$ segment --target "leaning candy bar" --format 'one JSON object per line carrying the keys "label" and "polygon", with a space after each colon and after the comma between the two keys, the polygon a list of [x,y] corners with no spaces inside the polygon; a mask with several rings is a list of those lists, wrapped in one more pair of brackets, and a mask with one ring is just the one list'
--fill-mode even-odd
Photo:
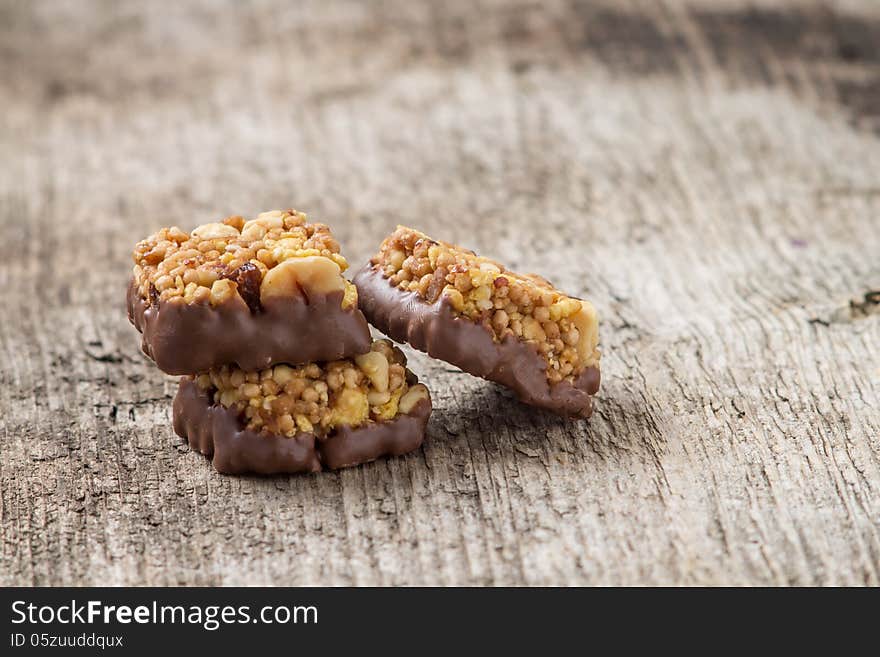
{"label": "leaning candy bar", "polygon": [[370,351],[352,358],[297,366],[282,365],[251,372],[227,366],[181,380],[173,409],[174,430],[194,448],[211,458],[216,470],[226,473],[250,472],[264,474],[318,471],[323,468],[335,469],[367,462],[386,455],[400,455],[419,448],[432,407],[428,391],[406,367],[406,360],[402,352],[388,341],[380,340],[373,343]]}
{"label": "leaning candy bar", "polygon": [[190,374],[232,364],[249,371],[280,363],[301,363],[336,359],[370,350],[370,332],[364,317],[358,308],[356,288],[341,275],[348,265],[327,225],[307,222],[305,214],[289,210],[263,213],[249,222],[238,216],[200,226],[189,234],[175,227],[165,229],[138,243],[132,255],[135,263],[127,297],[128,318],[143,335],[141,348],[168,374]]}
{"label": "leaning candy bar", "polygon": [[588,417],[592,411],[592,397],[598,390],[600,382],[597,315],[591,303],[563,294],[541,277],[512,273],[501,264],[454,245],[434,240],[413,229],[401,226],[382,242],[378,254],[353,278],[359,293],[359,305],[369,321],[385,334],[473,374],[509,386],[521,401],[565,415]]}

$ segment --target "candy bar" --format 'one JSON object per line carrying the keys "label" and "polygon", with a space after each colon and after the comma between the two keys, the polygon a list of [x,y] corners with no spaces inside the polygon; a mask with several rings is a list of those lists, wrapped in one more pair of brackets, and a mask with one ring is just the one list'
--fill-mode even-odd
{"label": "candy bar", "polygon": [[373,342],[370,351],[350,359],[293,366],[282,364],[259,371],[248,372],[229,366],[181,379],[173,410],[174,430],[196,450],[212,458],[213,465],[219,472],[272,474],[277,473],[314,472],[323,468],[336,469],[368,462],[383,456],[400,455],[419,448],[432,405],[428,391],[406,367],[406,360],[402,352],[387,340]]}
{"label": "candy bar", "polygon": [[143,335],[142,348],[166,374],[191,374],[232,364],[249,371],[268,367],[276,363],[298,363],[333,360],[370,350],[370,331],[357,303],[357,289],[342,276],[348,265],[326,225],[306,222],[306,215],[290,210],[263,213],[249,222],[238,216],[200,226],[189,234],[175,227],[165,229],[138,243],[132,255],[135,263],[127,297],[129,319]]}
{"label": "candy bar", "polygon": [[401,226],[381,244],[378,254],[353,278],[359,292],[359,306],[370,322],[389,337],[401,341],[473,374],[508,386],[521,401],[565,415],[587,417],[592,413],[592,397],[598,390],[600,381],[597,314],[590,303],[565,294],[540,277],[514,273],[499,263],[452,244],[437,241],[413,229]]}

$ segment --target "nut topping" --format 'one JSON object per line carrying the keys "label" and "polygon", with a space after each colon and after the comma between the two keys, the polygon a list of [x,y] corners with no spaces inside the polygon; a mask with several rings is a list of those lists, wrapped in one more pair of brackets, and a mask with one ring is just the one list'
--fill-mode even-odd
{"label": "nut topping", "polygon": [[308,300],[316,296],[345,291],[345,281],[341,274],[340,267],[333,261],[322,256],[307,256],[308,257],[286,259],[267,272],[260,287],[260,298],[263,303],[274,297],[289,297],[304,296]]}
{"label": "nut topping", "polygon": [[191,236],[201,240],[206,240],[221,239],[239,236],[239,232],[235,227],[222,223],[208,223],[197,227],[191,232]]}
{"label": "nut topping", "polygon": [[387,392],[389,383],[389,374],[388,361],[384,355],[375,351],[360,355],[355,357],[355,362],[367,375],[378,392]]}
{"label": "nut topping", "polygon": [[[429,397],[427,388],[414,380],[414,375],[405,369],[406,359],[402,352],[386,340],[373,341],[372,351],[357,358],[295,366],[281,364],[261,371],[247,372],[235,367],[225,366],[194,377],[198,386],[211,394],[213,402],[238,411],[248,429],[290,436],[302,431],[324,435],[336,426],[346,425],[354,427],[367,423],[390,420],[402,413],[409,413],[418,401]],[[224,278],[222,284],[234,285],[233,281]]]}
{"label": "nut topping", "polygon": [[[133,276],[141,298],[154,304],[179,297],[188,304],[209,302],[214,281],[227,278],[237,283],[239,294],[253,311],[258,310],[259,295],[254,294],[268,272],[285,261],[320,256],[337,265],[338,271],[344,271],[349,265],[339,253],[339,246],[326,225],[307,222],[305,215],[294,210],[265,212],[246,223],[241,216],[228,217],[221,222],[208,223],[198,227],[188,234],[175,227],[165,228],[137,244],[133,253],[134,264]],[[343,308],[356,306],[356,293],[339,282],[329,286],[333,289],[345,289]],[[217,293],[228,294],[228,289],[222,286]]]}
{"label": "nut topping", "polygon": [[406,414],[413,410],[413,409],[419,401],[429,399],[429,394],[427,388],[422,384],[415,384],[402,396],[398,404],[399,413]]}
{"label": "nut topping", "polygon": [[549,384],[575,379],[585,368],[597,365],[599,359],[597,317],[593,305],[559,292],[545,279],[535,274],[517,274],[506,269],[499,263],[457,246],[434,240],[411,228],[401,226],[381,244],[379,253],[370,262],[395,287],[415,293],[429,305],[440,299],[449,304],[454,315],[466,318],[485,327],[499,343],[509,336],[533,346],[547,363],[546,373]]}

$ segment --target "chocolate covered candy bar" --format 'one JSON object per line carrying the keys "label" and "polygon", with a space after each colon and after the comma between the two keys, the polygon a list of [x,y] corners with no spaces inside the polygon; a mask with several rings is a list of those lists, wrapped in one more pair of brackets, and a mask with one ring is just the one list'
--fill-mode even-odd
{"label": "chocolate covered candy bar", "polygon": [[301,363],[336,359],[370,350],[370,332],[364,317],[357,307],[357,289],[341,275],[348,265],[326,225],[307,222],[304,214],[290,210],[263,213],[249,222],[238,216],[200,226],[188,234],[175,227],[164,229],[137,244],[133,253],[135,265],[127,296],[128,318],[143,335],[142,348],[166,374],[191,374],[231,364],[250,371],[280,363]]}
{"label": "chocolate covered candy bar", "polygon": [[401,226],[382,242],[378,254],[353,278],[359,292],[359,306],[370,322],[386,334],[470,373],[510,387],[521,401],[565,415],[589,417],[592,411],[592,397],[598,390],[600,381],[597,316],[592,304],[557,291],[549,282],[537,276],[516,274],[497,262],[457,246],[432,239],[413,229]]}
{"label": "chocolate covered candy bar", "polygon": [[254,373],[227,366],[181,379],[173,410],[174,429],[193,448],[211,458],[215,468],[222,473],[256,473],[261,474],[314,472],[323,468],[334,469],[360,464],[385,456],[404,454],[421,446],[431,409],[429,392],[406,367],[404,354],[387,340],[373,342],[370,351],[353,358],[298,366],[278,365]]}

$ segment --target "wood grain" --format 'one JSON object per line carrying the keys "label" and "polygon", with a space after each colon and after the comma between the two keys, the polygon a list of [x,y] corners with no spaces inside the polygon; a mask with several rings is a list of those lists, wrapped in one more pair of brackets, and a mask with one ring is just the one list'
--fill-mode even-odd
{"label": "wood grain", "polygon": [[[0,4],[0,438],[0,585],[112,584],[880,584],[880,48],[880,7],[871,2],[453,2],[310,2],[64,3],[16,1]],[[594,301],[602,315],[603,389],[591,423],[569,423],[519,405],[500,389],[415,353],[411,365],[433,391],[436,408],[423,449],[409,456],[330,474],[270,479],[221,477],[171,433],[172,381],[144,360],[122,304],[134,241],[167,223],[187,227],[223,216],[293,205],[333,225],[352,263],[360,263],[396,223],[406,223],[544,276]]]}

